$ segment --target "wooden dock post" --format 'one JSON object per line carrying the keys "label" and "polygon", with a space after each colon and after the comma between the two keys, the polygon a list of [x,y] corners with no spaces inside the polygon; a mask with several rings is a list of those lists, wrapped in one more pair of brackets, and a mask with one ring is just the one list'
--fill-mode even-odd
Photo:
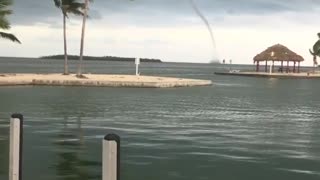
{"label": "wooden dock post", "polygon": [[120,180],[120,138],[118,135],[114,134],[109,134],[104,137],[103,142],[102,167],[102,180]]}
{"label": "wooden dock post", "polygon": [[10,136],[9,165],[9,180],[22,180],[22,156],[23,136],[23,115],[19,114],[14,114],[11,116],[10,123]]}

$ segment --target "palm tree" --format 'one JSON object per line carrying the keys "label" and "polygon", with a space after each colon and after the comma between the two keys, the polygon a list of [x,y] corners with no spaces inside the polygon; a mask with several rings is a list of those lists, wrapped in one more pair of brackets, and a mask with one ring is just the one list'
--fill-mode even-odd
{"label": "palm tree", "polygon": [[313,45],[313,49],[311,50],[310,48],[309,50],[312,56],[313,56],[314,70],[315,72],[315,66],[318,65],[317,60],[317,56],[320,57],[320,33],[318,33],[319,40]]}
{"label": "palm tree", "polygon": [[82,29],[81,37],[80,52],[80,57],[78,66],[77,77],[81,78],[85,78],[86,77],[82,75],[82,70],[83,56],[84,40],[85,32],[86,22],[88,15],[88,11],[89,1],[93,1],[91,0],[85,0],[85,5],[83,18]]}
{"label": "palm tree", "polygon": [[[88,17],[88,10],[89,2],[93,2],[93,0],[85,0],[85,5],[83,18],[82,29],[81,39],[80,52],[80,57],[78,66],[77,77],[80,78],[86,78],[82,73],[82,69],[83,57],[84,45],[85,29],[86,25],[86,21]],[[134,0],[129,0],[132,1]]]}
{"label": "palm tree", "polygon": [[[8,9],[8,6],[12,5],[12,0],[0,0],[0,29],[7,30],[11,29],[10,28],[10,24],[6,16],[12,14],[12,11]],[[12,34],[0,31],[0,37],[6,39],[10,40],[14,42],[21,43],[18,39],[17,37]]]}
{"label": "palm tree", "polygon": [[61,9],[63,16],[63,27],[64,45],[64,75],[68,75],[68,62],[67,49],[66,30],[66,19],[69,18],[68,14],[72,14],[80,16],[82,16],[84,15],[83,11],[85,7],[84,3],[80,3],[76,1],[78,0],[54,0],[55,6],[60,9]]}

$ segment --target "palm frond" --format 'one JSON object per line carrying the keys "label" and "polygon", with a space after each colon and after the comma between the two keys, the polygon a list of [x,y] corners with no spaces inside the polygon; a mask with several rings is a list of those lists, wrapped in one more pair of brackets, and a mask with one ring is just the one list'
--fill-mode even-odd
{"label": "palm frond", "polygon": [[10,10],[8,10],[8,5],[9,7],[12,3],[12,1],[10,0],[0,0],[0,22],[1,20],[1,19],[5,17],[7,15],[13,14],[12,13],[12,11]]}
{"label": "palm frond", "polygon": [[61,0],[54,0],[54,3],[57,8],[61,8]]}
{"label": "palm frond", "polygon": [[3,9],[2,11],[0,8],[0,17],[3,16],[9,15],[12,14],[12,10]]}
{"label": "palm frond", "polygon": [[80,3],[76,0],[61,0],[62,6],[65,5],[71,5],[75,3]]}
{"label": "palm frond", "polygon": [[309,51],[311,55],[315,55],[315,54],[310,48]]}
{"label": "palm frond", "polygon": [[312,50],[313,50],[314,55],[318,55],[320,53],[318,53],[320,49],[320,40],[318,40],[314,45]]}
{"label": "palm frond", "polygon": [[13,1],[12,3],[12,0],[0,0],[0,9],[5,8],[11,5],[12,5]]}
{"label": "palm frond", "polygon": [[15,35],[9,33],[1,32],[0,33],[0,37],[6,39],[10,40],[14,42],[20,43],[21,45],[21,43]]}
{"label": "palm frond", "polygon": [[63,15],[67,18],[69,18],[68,13],[66,10],[62,9],[62,11]]}
{"label": "palm frond", "polygon": [[73,2],[75,3],[70,4],[70,9],[84,9],[85,8],[85,4],[83,3]]}
{"label": "palm frond", "polygon": [[314,50],[309,49],[309,51],[311,54],[311,55],[315,56],[319,56],[320,58],[320,40],[319,40],[314,44],[313,49]]}
{"label": "palm frond", "polygon": [[56,6],[60,8],[61,9],[63,14],[64,14],[67,18],[69,13],[72,14],[80,16],[83,16],[84,13],[81,11],[85,9],[85,4],[83,3],[81,3],[76,0],[54,0]]}
{"label": "palm frond", "polygon": [[[0,0],[0,29],[6,29],[4,30],[10,29],[10,24],[6,16],[12,14],[12,11],[7,8],[11,5],[12,5],[12,0]],[[15,35],[9,33],[1,32],[0,33],[0,38],[2,38],[10,40],[14,42],[16,42],[21,43]]]}
{"label": "palm frond", "polygon": [[3,17],[0,17],[0,29],[6,29],[4,30],[10,29],[10,24],[8,20],[5,16],[1,16]]}
{"label": "palm frond", "polygon": [[69,13],[79,16],[84,16],[84,12],[78,9],[69,9],[68,13]]}
{"label": "palm frond", "polygon": [[11,14],[12,12],[12,11],[8,9],[8,5],[9,7],[12,3],[12,0],[0,0],[0,29],[8,29],[10,28],[10,24],[7,18],[6,17],[6,16]]}

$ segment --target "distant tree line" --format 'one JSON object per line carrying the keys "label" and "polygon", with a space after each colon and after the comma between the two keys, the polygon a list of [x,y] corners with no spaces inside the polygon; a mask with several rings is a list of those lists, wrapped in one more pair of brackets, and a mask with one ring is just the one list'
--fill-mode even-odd
{"label": "distant tree line", "polygon": [[[135,58],[129,57],[124,57],[106,56],[97,57],[93,56],[83,56],[83,59],[86,60],[91,60],[108,61],[115,61],[130,62],[134,62],[135,60]],[[66,57],[64,55],[53,55],[49,56],[43,56],[39,58],[41,59],[49,59],[62,60]],[[163,62],[159,59],[153,59],[145,58],[141,58],[140,61],[143,62],[155,62],[160,63]],[[79,58],[79,56],[75,55],[68,55],[67,58],[70,60],[78,60]]]}

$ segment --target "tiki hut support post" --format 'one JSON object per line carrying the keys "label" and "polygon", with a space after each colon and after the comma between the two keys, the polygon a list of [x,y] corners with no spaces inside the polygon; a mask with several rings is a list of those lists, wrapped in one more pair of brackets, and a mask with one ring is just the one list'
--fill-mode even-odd
{"label": "tiki hut support post", "polygon": [[265,68],[265,72],[267,72],[267,68],[268,62],[267,64],[268,61],[266,59]]}
{"label": "tiki hut support post", "polygon": [[283,61],[281,61],[281,73],[283,73]]}
{"label": "tiki hut support post", "polygon": [[257,65],[258,65],[257,61],[254,61],[255,68],[255,72],[257,72]]}
{"label": "tiki hut support post", "polygon": [[274,71],[274,61],[272,61],[272,74]]}
{"label": "tiki hut support post", "polygon": [[289,73],[289,61],[287,61],[287,67],[286,72]]}
{"label": "tiki hut support post", "polygon": [[295,74],[296,70],[296,61],[294,61],[294,67],[293,71]]}
{"label": "tiki hut support post", "polygon": [[300,60],[298,63],[298,73],[300,73]]}
{"label": "tiki hut support post", "polygon": [[256,72],[259,72],[259,61],[257,61],[256,70]]}

